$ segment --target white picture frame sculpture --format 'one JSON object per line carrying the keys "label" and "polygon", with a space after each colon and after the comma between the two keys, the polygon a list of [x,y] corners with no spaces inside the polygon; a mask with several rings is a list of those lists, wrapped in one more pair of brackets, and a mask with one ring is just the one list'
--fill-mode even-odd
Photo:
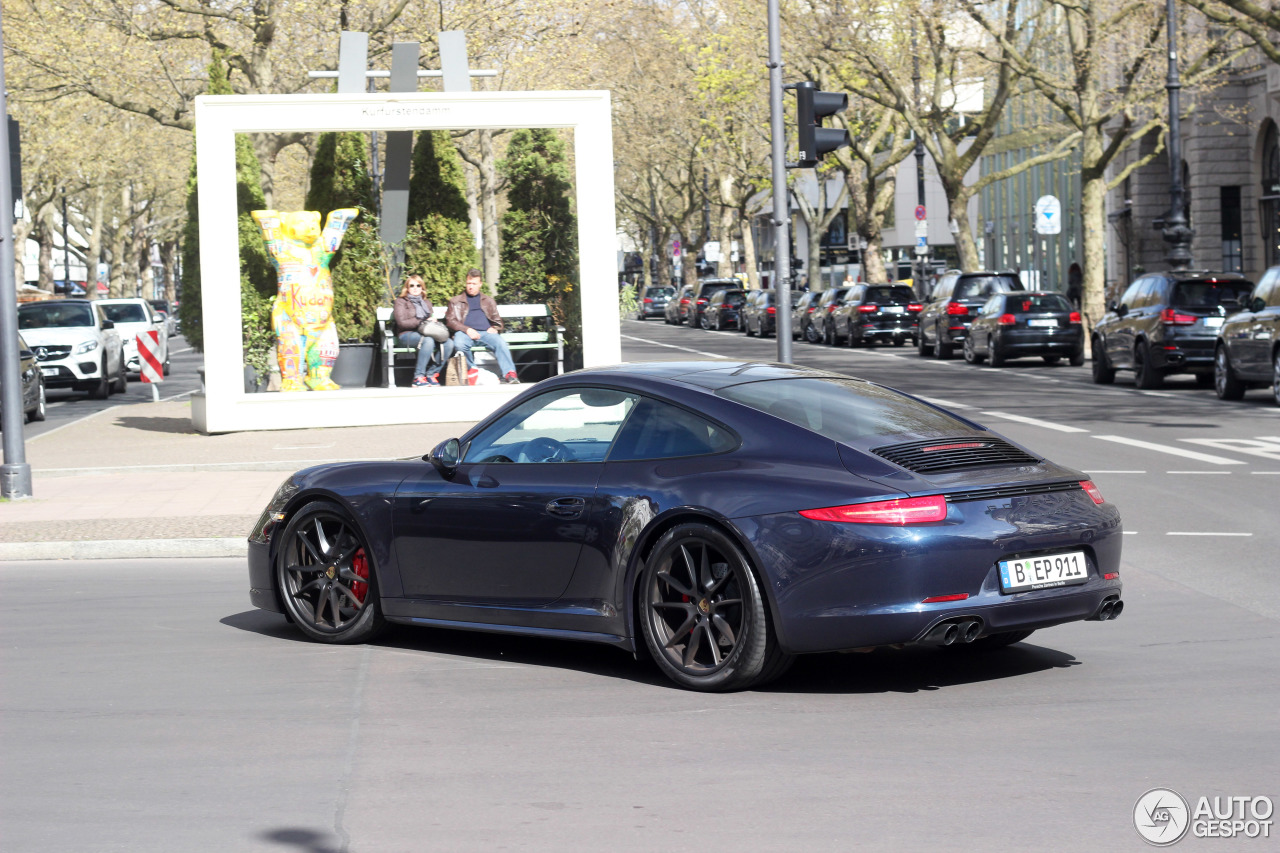
{"label": "white picture frame sculpture", "polygon": [[560,92],[432,93],[409,94],[202,96],[196,98],[196,154],[199,203],[204,351],[204,390],[192,395],[192,425],[203,433],[407,423],[465,422],[481,419],[524,388],[506,385],[447,388],[349,388],[325,392],[251,393],[244,392],[235,171],[235,133],[473,129],[573,128],[583,363],[587,367],[618,363],[621,357],[617,286],[616,235],[610,93],[603,91],[564,91]]}

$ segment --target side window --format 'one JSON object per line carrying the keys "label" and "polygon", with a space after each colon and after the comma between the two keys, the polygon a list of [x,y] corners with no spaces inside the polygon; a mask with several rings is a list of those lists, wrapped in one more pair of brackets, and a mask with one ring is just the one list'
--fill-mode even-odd
{"label": "side window", "polygon": [[956,276],[946,276],[941,280],[937,289],[933,295],[933,300],[939,300],[949,298],[952,292],[956,280]]}
{"label": "side window", "polygon": [[1262,300],[1262,307],[1272,307],[1280,304],[1280,278],[1274,275],[1264,278],[1255,290],[1253,298]]}
{"label": "side window", "polygon": [[603,462],[612,442],[638,399],[634,394],[600,388],[567,388],[539,395],[517,407],[470,441],[463,458],[464,463],[506,463],[521,464],[555,462]]}
{"label": "side window", "polygon": [[712,454],[732,450],[737,444],[736,438],[724,430],[696,415],[678,407],[648,398],[641,398],[619,436],[609,456],[609,462],[686,457]]}
{"label": "side window", "polygon": [[1169,293],[1172,283],[1160,276],[1152,276],[1149,287],[1145,288],[1142,297],[1142,305],[1146,307],[1163,305],[1169,303]]}
{"label": "side window", "polygon": [[1120,305],[1131,309],[1136,306],[1139,295],[1144,287],[1147,280],[1144,278],[1140,278],[1128,287],[1121,298]]}
{"label": "side window", "polygon": [[981,314],[985,316],[994,315],[1002,313],[1003,296],[997,295],[990,298],[984,305],[981,310]]}

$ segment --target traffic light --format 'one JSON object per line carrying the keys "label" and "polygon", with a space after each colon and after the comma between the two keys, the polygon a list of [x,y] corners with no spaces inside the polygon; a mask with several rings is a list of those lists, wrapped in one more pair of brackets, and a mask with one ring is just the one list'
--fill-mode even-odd
{"label": "traffic light", "polygon": [[811,168],[817,166],[824,155],[851,142],[848,130],[822,127],[821,122],[826,117],[845,110],[848,104],[848,96],[844,93],[819,91],[813,82],[805,81],[794,84],[797,101],[798,146],[799,154],[796,168]]}

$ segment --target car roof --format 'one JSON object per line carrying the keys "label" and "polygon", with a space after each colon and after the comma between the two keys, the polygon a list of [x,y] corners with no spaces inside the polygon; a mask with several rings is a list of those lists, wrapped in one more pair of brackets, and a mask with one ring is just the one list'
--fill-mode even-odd
{"label": "car roof", "polygon": [[18,306],[19,309],[30,306],[39,305],[65,305],[69,304],[84,305],[91,304],[91,300],[74,298],[67,299],[41,300],[23,303]]}
{"label": "car roof", "polygon": [[663,383],[672,382],[712,389],[753,381],[769,379],[828,377],[853,378],[844,374],[803,366],[773,362],[731,361],[679,361],[617,364],[582,369],[543,381],[540,385],[573,384],[598,377],[602,380],[648,380]]}
{"label": "car roof", "polygon": [[113,304],[136,303],[150,304],[150,301],[141,297],[116,297],[114,298],[102,298],[95,301],[101,304]]}

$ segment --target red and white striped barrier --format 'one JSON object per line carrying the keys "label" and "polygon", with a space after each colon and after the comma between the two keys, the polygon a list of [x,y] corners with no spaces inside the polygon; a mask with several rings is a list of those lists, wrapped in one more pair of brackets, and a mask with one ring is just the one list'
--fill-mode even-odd
{"label": "red and white striped barrier", "polygon": [[163,369],[158,355],[159,347],[159,333],[157,329],[140,332],[137,336],[137,350],[139,355],[141,380],[145,383],[151,383],[153,400],[158,402],[158,390],[155,385],[163,382]]}

